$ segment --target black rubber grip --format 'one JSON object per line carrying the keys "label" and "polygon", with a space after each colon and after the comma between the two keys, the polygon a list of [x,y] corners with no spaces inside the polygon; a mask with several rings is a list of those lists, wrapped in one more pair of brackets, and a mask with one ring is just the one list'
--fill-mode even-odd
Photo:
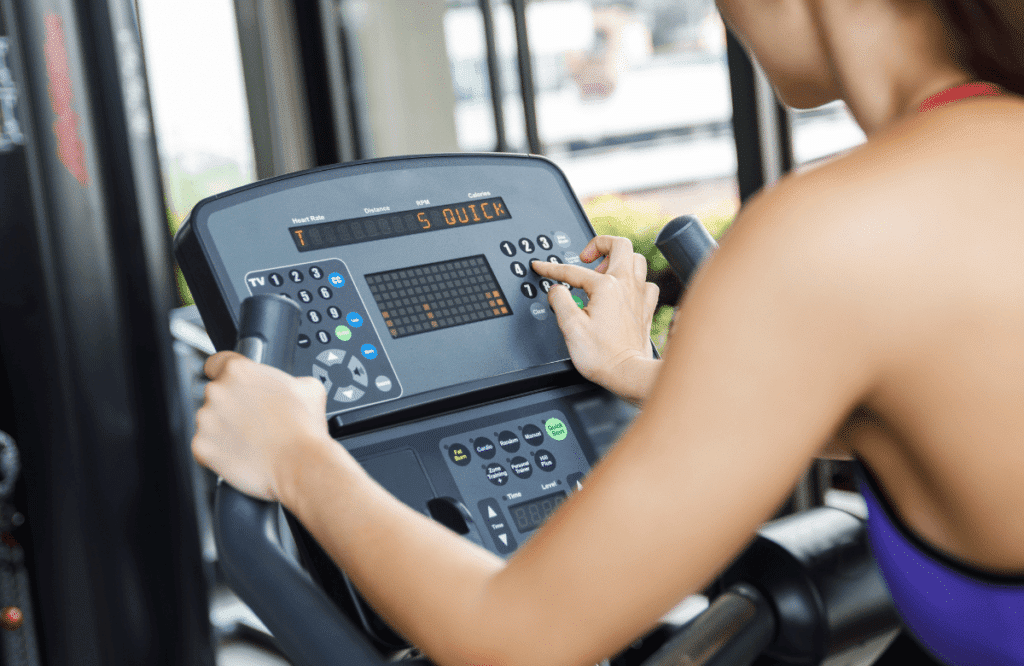
{"label": "black rubber grip", "polygon": [[235,350],[255,361],[291,373],[293,368],[297,335],[300,324],[302,311],[298,304],[286,297],[274,294],[262,294],[245,299],[241,306],[238,341]]}
{"label": "black rubber grip", "polygon": [[658,235],[655,244],[679,278],[684,289],[692,276],[703,262],[718,246],[715,240],[694,216],[680,216],[670,221]]}

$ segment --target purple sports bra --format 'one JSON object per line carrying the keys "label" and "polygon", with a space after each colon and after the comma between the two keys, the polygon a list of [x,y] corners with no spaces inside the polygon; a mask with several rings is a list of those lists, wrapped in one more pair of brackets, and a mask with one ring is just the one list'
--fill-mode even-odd
{"label": "purple sports bra", "polygon": [[1024,666],[1024,574],[1018,576],[1002,575],[981,571],[928,544],[908,528],[897,516],[866,465],[859,459],[856,466],[859,486],[868,506],[868,537],[876,560],[899,613],[907,627],[921,644],[937,658],[953,666]]}

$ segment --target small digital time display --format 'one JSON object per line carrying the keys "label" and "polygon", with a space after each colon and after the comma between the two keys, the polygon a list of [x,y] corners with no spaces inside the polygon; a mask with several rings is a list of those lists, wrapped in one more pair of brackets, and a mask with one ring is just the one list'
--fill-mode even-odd
{"label": "small digital time display", "polygon": [[500,196],[459,203],[399,212],[392,212],[364,217],[298,226],[288,229],[299,253],[402,236],[509,219],[512,217]]}
{"label": "small digital time display", "polygon": [[533,500],[509,506],[508,509],[516,526],[521,534],[534,530],[542,524],[566,498],[566,492],[560,491]]}

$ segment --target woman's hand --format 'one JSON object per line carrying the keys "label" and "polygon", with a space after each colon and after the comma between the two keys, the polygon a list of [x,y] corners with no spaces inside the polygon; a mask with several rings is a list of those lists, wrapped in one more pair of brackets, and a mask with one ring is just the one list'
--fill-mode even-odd
{"label": "woman's hand", "polygon": [[206,402],[197,414],[197,430],[192,442],[193,454],[198,462],[214,471],[240,492],[268,501],[280,501],[281,480],[289,459],[300,457],[296,448],[330,440],[325,421],[326,392],[322,384],[312,377],[295,378],[275,368],[255,363],[235,352],[225,351],[208,358],[204,370],[211,381],[205,389]]}
{"label": "woman's hand", "polygon": [[[579,254],[582,261],[590,263],[601,257],[608,257],[594,271],[578,266],[535,261],[531,265],[539,275],[582,288],[588,293],[589,303],[584,309],[578,308],[568,291],[560,285],[553,286],[548,293],[549,303],[556,316],[574,364],[583,376],[625,398],[637,403],[643,400],[653,378],[653,353],[650,340],[650,331],[659,293],[658,286],[646,282],[647,262],[643,256],[634,252],[630,239],[608,236],[598,236]],[[638,368],[636,361],[647,362]]]}

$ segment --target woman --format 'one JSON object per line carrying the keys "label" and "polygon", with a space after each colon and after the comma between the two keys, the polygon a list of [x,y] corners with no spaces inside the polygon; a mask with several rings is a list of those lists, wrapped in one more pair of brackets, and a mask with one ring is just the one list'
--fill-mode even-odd
{"label": "woman", "polygon": [[[585,376],[644,406],[640,416],[578,492],[507,563],[398,503],[327,436],[319,381],[287,377],[226,351],[208,360],[208,403],[199,414],[193,454],[241,490],[281,501],[298,516],[384,617],[439,664],[592,664],[615,653],[658,621],[680,598],[703,588],[780,505],[815,455],[856,454],[884,490],[896,519],[973,584],[994,586],[1001,599],[993,623],[1024,607],[1024,16],[1016,0],[719,0],[724,17],[761,63],[783,101],[798,108],[844,99],[869,138],[867,144],[820,168],[785,179],[747,205],[683,302],[663,361],[652,360],[647,339],[655,293],[644,281],[646,266],[625,239],[597,237],[582,254],[584,262],[607,256],[597,272],[566,265],[535,264],[540,274],[585,288],[591,297],[587,310],[578,310],[565,289],[553,288],[548,296],[575,363]],[[1002,640],[968,636],[930,647],[954,663],[1024,664],[1023,620],[1000,628]],[[914,629],[964,622],[965,632],[976,630],[958,610],[902,598],[904,616],[916,609],[925,615]],[[982,77],[1003,88],[957,86]]]}

